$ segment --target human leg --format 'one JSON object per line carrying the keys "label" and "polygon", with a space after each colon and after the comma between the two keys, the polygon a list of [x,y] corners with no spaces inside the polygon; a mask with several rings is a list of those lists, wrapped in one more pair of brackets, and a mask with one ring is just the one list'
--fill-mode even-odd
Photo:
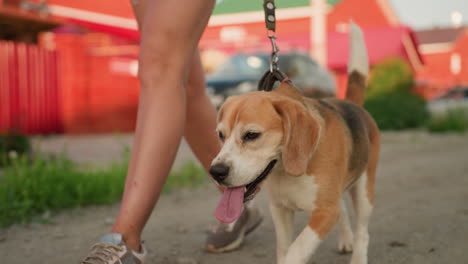
{"label": "human leg", "polygon": [[193,59],[188,77],[186,92],[187,99],[186,118],[184,135],[192,150],[202,164],[204,168],[208,171],[212,161],[219,151],[220,147],[216,133],[216,110],[207,96],[204,73],[199,53],[197,51]]}
{"label": "human leg", "polygon": [[139,0],[140,8],[135,8],[141,31],[141,42],[139,62],[139,76],[141,87],[137,123],[133,148],[121,207],[116,221],[112,229],[113,233],[121,233],[128,246],[134,249],[138,249],[142,230],[159,196],[175,156],[181,138],[184,132],[184,125],[186,116],[185,93],[183,86],[183,80],[187,75],[198,41],[211,13],[214,1],[198,0],[189,1],[184,3],[184,8],[180,8],[178,1],[164,0],[151,0],[145,1]]}
{"label": "human leg", "polygon": [[[194,57],[191,66],[186,87],[186,93],[187,101],[185,129],[184,134],[192,150],[207,171],[209,168],[213,159],[219,151],[220,146],[216,134],[216,111],[214,107],[211,103],[206,93],[204,73],[198,51]],[[252,231],[261,223],[263,218],[258,208],[250,201],[246,206],[240,220],[230,224],[219,223],[212,231],[208,232],[205,248],[208,252],[219,253],[229,251],[236,249],[240,246],[245,236]],[[218,187],[221,191],[223,187]]]}

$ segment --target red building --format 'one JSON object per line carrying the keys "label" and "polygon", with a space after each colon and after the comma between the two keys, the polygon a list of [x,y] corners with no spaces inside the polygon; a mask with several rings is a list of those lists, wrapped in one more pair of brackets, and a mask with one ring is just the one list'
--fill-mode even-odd
{"label": "red building", "polygon": [[[82,133],[132,131],[135,125],[139,88],[136,76],[136,66],[138,35],[129,2],[124,0],[114,6],[109,0],[104,4],[98,1],[47,1],[47,7],[40,7],[39,1],[31,1],[31,10],[21,4],[19,0],[4,0],[3,6],[0,4],[1,39],[11,40],[7,42],[0,42],[0,102],[2,106],[0,113],[0,132],[10,129],[17,130],[30,134],[47,133]],[[38,33],[53,28],[52,32]],[[106,10],[110,8],[112,13],[107,15]],[[6,22],[7,31],[3,26]],[[130,17],[116,17],[126,15]]]}
{"label": "red building", "polygon": [[441,95],[452,89],[458,85],[464,86],[468,86],[468,27],[460,27],[458,28],[438,28],[420,31],[417,32],[417,37],[419,41],[419,48],[425,61],[425,67],[419,71],[417,75],[418,89],[426,98],[430,99]]}
{"label": "red building", "polygon": [[[82,0],[78,1],[58,0],[48,0],[47,13],[52,17],[61,19],[67,25],[58,28],[52,33],[42,34],[38,41],[41,49],[57,52],[59,68],[57,73],[60,92],[60,114],[63,131],[69,133],[127,131],[132,130],[135,123],[138,93],[138,82],[136,76],[139,33],[128,0]],[[416,71],[421,68],[422,62],[413,33],[410,29],[401,25],[387,0],[341,0],[338,4],[329,7],[327,14],[327,66],[336,73],[339,97],[343,95],[346,79],[346,66],[348,59],[348,43],[347,26],[351,18],[363,28],[372,64],[388,57],[398,56],[408,61]],[[253,5],[252,0],[224,0],[218,4],[200,43],[201,50],[216,49],[229,54],[237,52],[269,52],[270,46],[266,37],[261,3]],[[313,15],[309,0],[289,0],[279,2],[277,34],[280,47],[283,52],[294,49],[309,52],[311,48]],[[20,4],[18,0],[4,0],[12,6]],[[0,10],[5,9],[0,3]],[[80,28],[69,25],[77,24]]]}
{"label": "red building", "polygon": [[60,113],[60,100],[57,74],[57,52],[43,49],[31,43],[37,42],[37,37],[39,32],[52,29],[61,24],[61,20],[51,17],[45,16],[40,12],[32,12],[25,10],[18,10],[19,0],[3,0],[4,6],[0,3],[0,133],[13,129],[28,133],[55,133],[63,131]]}
{"label": "red building", "polygon": [[[346,69],[348,58],[348,28],[351,19],[363,28],[370,59],[372,65],[388,57],[400,57],[407,61],[415,71],[419,71],[424,63],[419,53],[414,32],[400,23],[395,13],[387,0],[342,0],[335,6],[330,8],[327,14],[327,67],[335,73],[338,85],[337,96],[344,96],[347,78]],[[224,51],[228,53],[243,52],[269,52],[269,45],[264,25],[262,11],[257,11],[234,14],[225,14],[213,17],[200,42],[201,49],[215,49]],[[277,10],[278,21],[277,26],[278,41],[281,51],[286,52],[290,50],[300,50],[310,52],[312,39],[311,24],[314,20],[310,7],[296,7]]]}

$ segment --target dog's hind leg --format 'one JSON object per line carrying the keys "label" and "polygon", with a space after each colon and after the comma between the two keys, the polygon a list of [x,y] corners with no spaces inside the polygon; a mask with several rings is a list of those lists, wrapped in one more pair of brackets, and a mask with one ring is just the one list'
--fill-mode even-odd
{"label": "dog's hind leg", "polygon": [[367,252],[369,241],[369,237],[368,228],[369,220],[373,207],[371,198],[373,194],[369,194],[369,189],[367,185],[368,178],[367,174],[363,174],[358,181],[350,190],[354,205],[356,214],[356,225],[354,243],[354,247],[351,262],[351,264],[367,264]]}
{"label": "dog's hind leg", "polygon": [[339,222],[338,252],[343,254],[352,252],[353,246],[353,234],[350,223],[349,216],[347,211],[346,204],[344,199],[342,199],[340,203],[340,210],[341,208]]}
{"label": "dog's hind leg", "polygon": [[275,228],[276,235],[277,253],[277,264],[283,264],[287,263],[284,260],[286,256],[288,249],[292,242],[293,235],[294,229],[294,212],[291,210],[278,205],[270,204],[270,209],[272,216]]}

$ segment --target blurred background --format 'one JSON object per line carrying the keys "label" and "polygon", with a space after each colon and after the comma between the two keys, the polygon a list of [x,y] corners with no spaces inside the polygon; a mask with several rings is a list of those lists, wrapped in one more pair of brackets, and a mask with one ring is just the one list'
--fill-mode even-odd
{"label": "blurred background", "polygon": [[[140,35],[128,0],[0,0],[0,255],[4,254],[11,263],[22,263],[41,254],[47,255],[51,263],[60,263],[65,257],[76,258],[108,227],[95,225],[82,217],[94,214],[86,210],[55,218],[54,213],[63,209],[102,204],[114,204],[120,199],[135,125],[139,92],[137,56]],[[393,259],[383,263],[443,263],[450,254],[452,263],[462,263],[467,255],[456,245],[450,252],[438,253],[438,245],[448,244],[447,239],[460,245],[467,243],[454,228],[433,231],[433,224],[445,221],[428,205],[435,204],[434,200],[450,199],[452,207],[437,206],[439,212],[459,212],[460,217],[452,219],[452,223],[461,223],[467,220],[468,211],[462,205],[468,194],[460,189],[466,181],[468,148],[466,131],[468,123],[468,3],[464,0],[277,0],[277,40],[280,51],[280,68],[310,97],[345,96],[349,42],[348,35],[349,22],[353,19],[363,30],[370,60],[371,71],[365,107],[374,117],[383,133],[383,173],[396,178],[384,177],[380,192],[386,198],[398,196],[402,189],[416,196],[395,199],[404,205],[386,204],[400,211],[408,224],[402,233],[382,232],[382,247],[375,251],[374,258],[386,254],[385,248],[407,248],[411,253],[393,252]],[[219,107],[228,96],[255,90],[257,82],[268,67],[268,58],[271,48],[266,33],[261,0],[217,0],[214,12],[199,44],[207,80],[206,90],[215,106]],[[207,257],[192,249],[202,244],[201,227],[175,221],[175,228],[169,216],[179,218],[172,210],[157,223],[150,222],[149,229],[164,235],[164,230],[180,235],[183,242],[188,232],[195,237],[184,248],[181,244],[159,245],[167,255],[151,256],[162,263],[217,263],[217,257]],[[166,186],[168,192],[201,185],[207,178],[184,141]],[[204,204],[203,199],[212,199],[197,189],[198,201],[182,191],[162,198],[162,208],[168,208],[187,199],[206,211],[206,218],[195,218],[203,222],[210,218],[214,204]],[[105,226],[111,224],[117,206],[92,208]],[[273,258],[265,249],[255,248],[265,253],[245,253],[243,262],[266,258],[269,264]],[[434,220],[420,225],[422,236],[411,236],[412,228],[428,218]],[[398,219],[388,218],[372,228],[381,230]],[[409,204],[419,205],[421,218],[412,218],[413,207],[403,207]],[[64,245],[72,249],[63,256],[56,256],[54,251]],[[180,254],[197,256],[187,262],[178,258]],[[421,182],[429,183],[420,195],[416,195]],[[436,187],[442,188],[442,192],[428,195]],[[450,175],[447,181],[439,182],[442,175]],[[32,222],[39,226],[13,225]],[[36,232],[36,239],[30,239],[30,232]],[[272,232],[270,222],[264,231]],[[318,257],[329,260],[328,253]],[[71,230],[87,223],[86,227]],[[434,246],[426,241],[436,241]]]}
{"label": "blurred background", "polygon": [[[0,53],[1,59],[0,106],[0,131],[13,130],[28,134],[129,132],[134,129],[138,98],[137,61],[139,35],[129,2],[125,0],[78,1],[56,0],[43,1],[1,0],[0,5]],[[464,23],[468,10],[463,1],[431,1],[375,0],[330,0],[314,8],[311,0],[279,1],[277,34],[281,54],[285,56],[280,66],[300,87],[343,96],[345,91],[348,50],[348,22],[353,20],[363,28],[369,53],[372,68],[402,64],[408,79],[411,91],[429,101],[442,97],[453,99],[465,97],[468,80],[468,34]],[[266,35],[261,4],[248,0],[218,0],[212,19],[200,42],[200,48],[208,78],[207,91],[218,106],[226,96],[255,89],[253,84],[268,66],[269,41]],[[385,75],[400,74],[390,71]]]}

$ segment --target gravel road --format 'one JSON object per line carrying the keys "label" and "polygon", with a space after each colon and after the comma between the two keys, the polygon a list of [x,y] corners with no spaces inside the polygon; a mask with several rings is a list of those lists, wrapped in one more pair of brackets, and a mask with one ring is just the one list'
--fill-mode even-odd
{"label": "gravel road", "polygon": [[[468,263],[468,135],[433,135],[422,132],[383,133],[383,145],[376,190],[376,207],[371,220],[370,231],[369,264],[439,264],[443,263],[458,264]],[[267,208],[267,199],[263,193],[256,198],[265,215],[265,221],[258,230],[250,235],[241,249],[235,252],[219,255],[207,254],[201,250],[207,229],[214,223],[213,211],[219,196],[214,187],[208,184],[193,190],[180,190],[167,195],[163,195],[145,230],[144,239],[150,251],[150,263],[204,263],[208,264],[271,263],[275,262],[274,229]],[[90,207],[65,211],[51,217],[52,224],[33,223],[28,225],[17,225],[0,231],[0,263],[10,264],[41,263],[50,264],[77,263],[99,236],[108,231],[119,204],[110,206]],[[84,163],[105,163],[118,157],[123,145],[131,143],[131,134],[118,136],[54,137],[40,139],[42,149],[50,152],[66,150],[74,160]],[[319,248],[311,263],[348,264],[350,256],[336,254],[337,240],[335,230]],[[176,165],[193,158],[186,144],[182,144]],[[297,232],[301,231],[307,220],[307,214],[298,214],[296,225]]]}

